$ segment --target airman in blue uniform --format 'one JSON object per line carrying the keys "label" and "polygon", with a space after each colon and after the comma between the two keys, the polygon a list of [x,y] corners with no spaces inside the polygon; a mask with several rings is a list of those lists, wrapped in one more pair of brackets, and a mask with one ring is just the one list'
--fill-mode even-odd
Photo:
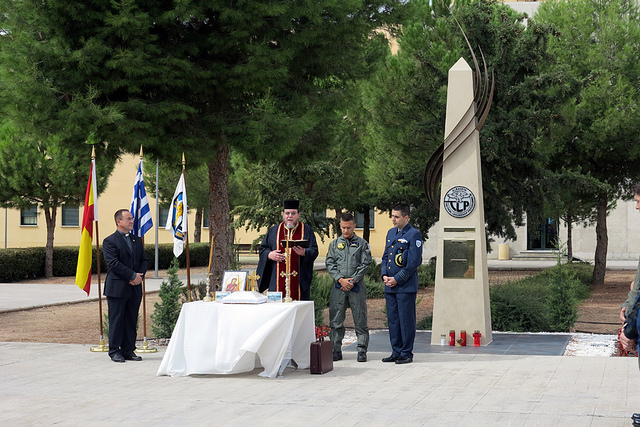
{"label": "airman in blue uniform", "polygon": [[416,297],[418,289],[418,278],[417,269],[422,263],[422,236],[420,232],[409,224],[410,207],[406,204],[399,204],[393,208],[391,217],[394,227],[387,233],[385,250],[382,259],[381,275],[385,285],[385,295],[390,341],[392,349],[392,354],[382,359],[383,362],[394,362],[398,364],[412,363],[413,359],[413,348],[416,330]]}

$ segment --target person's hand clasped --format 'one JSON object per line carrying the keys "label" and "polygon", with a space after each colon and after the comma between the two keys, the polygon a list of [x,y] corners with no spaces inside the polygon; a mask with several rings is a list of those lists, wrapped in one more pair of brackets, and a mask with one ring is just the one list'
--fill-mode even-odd
{"label": "person's hand clasped", "polygon": [[385,286],[391,287],[395,287],[397,284],[396,280],[391,276],[383,276],[383,280],[385,284]]}
{"label": "person's hand clasped", "polygon": [[623,330],[622,330],[619,337],[620,343],[625,350],[629,351],[633,350],[636,346],[636,341],[630,339],[626,337]]}
{"label": "person's hand clasped", "polygon": [[137,273],[135,279],[134,279],[129,282],[132,286],[136,286],[142,283],[143,278],[143,274],[141,273]]}
{"label": "person's hand clasped", "polygon": [[268,256],[269,259],[276,262],[283,262],[286,258],[284,253],[283,253],[279,250],[274,250],[269,253]]}
{"label": "person's hand clasped", "polygon": [[354,284],[354,282],[352,278],[341,278],[340,280],[339,278],[339,283],[341,286],[341,290],[345,291],[349,291],[353,288]]}

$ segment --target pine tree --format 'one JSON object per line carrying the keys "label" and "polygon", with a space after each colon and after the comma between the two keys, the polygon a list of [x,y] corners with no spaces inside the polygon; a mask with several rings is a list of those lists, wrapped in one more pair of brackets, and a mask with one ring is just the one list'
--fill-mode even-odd
{"label": "pine tree", "polygon": [[152,322],[151,329],[156,338],[170,338],[181,311],[181,299],[183,284],[179,279],[177,275],[179,268],[178,258],[174,258],[169,269],[167,270],[169,279],[162,282],[159,292],[161,303],[154,303],[154,311],[151,315]]}

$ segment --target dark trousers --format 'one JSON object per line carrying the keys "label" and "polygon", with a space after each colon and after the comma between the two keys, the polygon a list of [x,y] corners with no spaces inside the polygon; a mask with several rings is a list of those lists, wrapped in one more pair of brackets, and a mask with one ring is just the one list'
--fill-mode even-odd
{"label": "dark trousers", "polygon": [[416,293],[399,293],[385,292],[386,306],[390,341],[392,349],[392,355],[396,357],[406,357],[413,358],[413,348],[416,332]]}
{"label": "dark trousers", "polygon": [[107,297],[109,316],[109,356],[113,357],[117,353],[128,354],[134,352],[136,344],[138,312],[142,297],[138,296],[131,292],[130,296],[126,298],[121,298]]}

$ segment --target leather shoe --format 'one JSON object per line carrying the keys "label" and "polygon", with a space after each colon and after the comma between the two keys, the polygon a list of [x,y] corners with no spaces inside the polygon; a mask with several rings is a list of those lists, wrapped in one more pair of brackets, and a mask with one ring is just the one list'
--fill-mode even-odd
{"label": "leather shoe", "polygon": [[115,353],[111,358],[112,361],[118,363],[124,363],[125,361],[125,360],[124,356],[120,353]]}
{"label": "leather shoe", "polygon": [[406,357],[400,357],[394,362],[397,364],[405,364],[412,363],[412,358]]}
{"label": "leather shoe", "polygon": [[359,353],[358,351],[357,360],[359,362],[365,362],[367,361],[367,357],[366,352],[362,351],[360,351]]}
{"label": "leather shoe", "polygon": [[142,359],[143,358],[139,356],[132,352],[127,354],[126,354],[123,356],[125,360],[137,361],[141,361]]}
{"label": "leather shoe", "polygon": [[382,362],[394,362],[399,359],[398,358],[398,357],[392,355],[387,357],[386,357],[382,359]]}
{"label": "leather shoe", "polygon": [[343,359],[342,352],[340,351],[334,351],[333,354],[333,361],[338,361]]}

